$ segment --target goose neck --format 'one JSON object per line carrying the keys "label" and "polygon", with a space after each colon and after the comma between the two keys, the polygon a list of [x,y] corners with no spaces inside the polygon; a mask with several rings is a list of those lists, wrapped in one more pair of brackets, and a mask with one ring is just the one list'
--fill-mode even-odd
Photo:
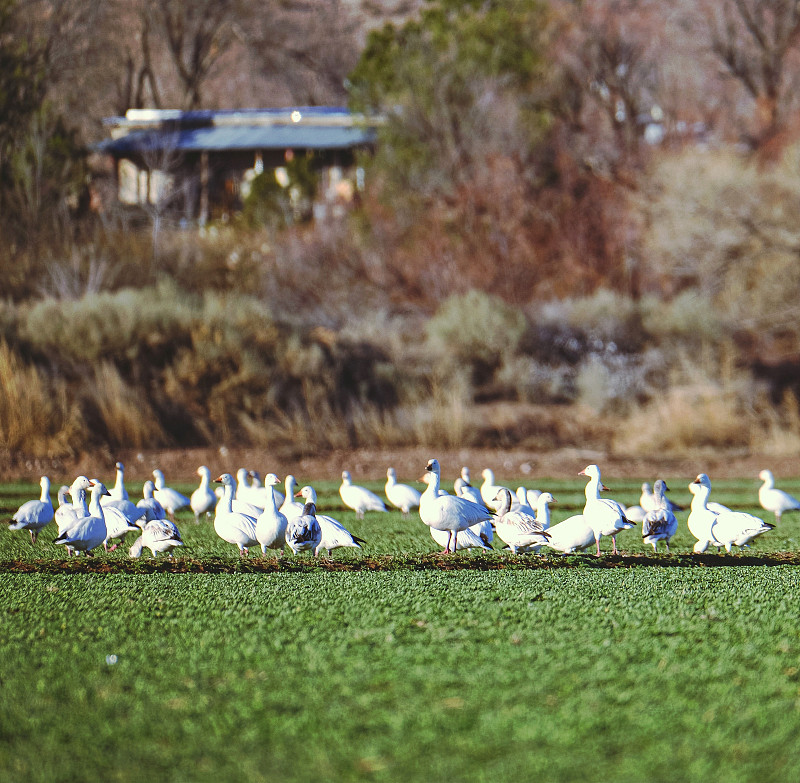
{"label": "goose neck", "polygon": [[708,499],[710,493],[710,489],[701,485],[695,493],[691,503],[691,510],[698,510],[706,508]]}
{"label": "goose neck", "polygon": [[512,501],[511,500],[511,493],[507,488],[503,488],[499,491],[502,497],[500,510],[499,508],[498,513],[501,517],[506,514],[510,511]]}
{"label": "goose neck", "polygon": [[274,515],[278,510],[277,500],[275,492],[275,487],[270,484],[269,489],[268,498],[269,506]]}
{"label": "goose neck", "polygon": [[536,517],[538,521],[542,522],[545,527],[549,527],[551,517],[549,503],[544,502],[539,504],[537,508]]}
{"label": "goose neck", "polygon": [[234,497],[234,487],[232,482],[223,483],[223,495],[222,502],[224,511],[231,514],[233,510],[232,506]]}
{"label": "goose neck", "polygon": [[440,473],[434,470],[432,470],[427,473],[428,477],[428,486],[424,493],[429,496],[437,496],[440,488]]}

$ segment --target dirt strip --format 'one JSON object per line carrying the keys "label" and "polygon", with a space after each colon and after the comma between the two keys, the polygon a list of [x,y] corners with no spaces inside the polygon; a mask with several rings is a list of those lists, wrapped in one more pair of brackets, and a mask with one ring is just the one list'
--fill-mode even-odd
{"label": "dirt strip", "polygon": [[775,552],[758,555],[738,554],[634,555],[604,555],[599,558],[592,555],[557,556],[545,558],[517,556],[499,557],[488,555],[440,555],[364,557],[356,559],[306,558],[213,558],[195,559],[186,557],[133,560],[105,560],[100,557],[86,558],[0,561],[0,573],[54,574],[143,574],[162,573],[185,574],[225,574],[240,573],[251,574],[394,571],[458,571],[603,569],[745,567],[787,565],[800,566],[800,552]]}

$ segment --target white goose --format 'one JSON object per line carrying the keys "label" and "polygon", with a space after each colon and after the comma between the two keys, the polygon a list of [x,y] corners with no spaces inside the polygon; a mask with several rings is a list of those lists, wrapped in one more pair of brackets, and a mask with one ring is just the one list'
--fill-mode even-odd
{"label": "white goose", "polygon": [[465,483],[459,477],[454,483],[455,491],[456,495],[472,502],[483,508],[487,508],[478,489]]}
{"label": "white goose", "polygon": [[288,520],[285,514],[279,511],[276,497],[273,488],[280,484],[280,480],[275,473],[270,473],[265,476],[265,486],[270,491],[264,511],[256,520],[256,537],[261,548],[262,554],[266,556],[267,548],[277,550],[279,556],[282,552],[285,545],[285,537]]}
{"label": "white goose", "polygon": [[28,530],[31,538],[31,545],[35,544],[40,530],[54,519],[55,512],[50,495],[50,479],[46,476],[42,476],[40,480],[41,493],[39,500],[30,500],[22,504],[13,515],[9,530]]}
{"label": "white goose", "polygon": [[[539,492],[537,498],[536,511],[535,515],[536,519],[541,525],[543,530],[549,531],[551,523],[551,514],[550,505],[554,504],[557,502],[550,492]],[[540,550],[539,545],[528,548],[538,554]]]}
{"label": "white goose", "polygon": [[472,502],[461,497],[439,494],[441,475],[438,459],[430,459],[426,466],[426,478],[421,479],[429,484],[422,494],[419,510],[420,519],[431,528],[448,531],[448,541],[443,553],[455,550],[457,532],[492,518],[492,513]]}
{"label": "white goose", "polygon": [[70,486],[66,485],[61,485],[58,490],[57,495],[57,502],[58,504],[55,508],[55,518],[57,521],[59,509],[71,509]]}
{"label": "white goose", "polygon": [[[122,543],[129,532],[139,532],[139,528],[128,520],[126,516],[116,507],[103,505],[100,499],[109,495],[110,493],[103,483],[96,479],[92,479],[93,490],[95,486],[100,488],[99,492],[92,492],[92,498],[89,508],[90,515],[96,517],[103,516],[106,526],[106,536],[102,543],[105,551],[114,551]],[[116,539],[121,541],[108,545]]]}
{"label": "white goose", "polygon": [[545,542],[546,546],[566,554],[570,554],[587,549],[595,542],[594,530],[585,522],[583,514],[572,516],[548,529],[549,539]]}
{"label": "white goose", "polygon": [[260,481],[251,483],[250,478],[255,479],[257,474],[244,468],[238,468],[236,476],[236,487],[234,497],[237,501],[246,503],[259,509],[259,513],[265,508],[269,493],[268,489],[260,485]]}
{"label": "white goose", "polygon": [[463,466],[459,475],[455,480],[453,485],[455,496],[461,496],[461,487],[465,485],[467,486],[471,486],[470,473],[468,466]]}
{"label": "white goose", "polygon": [[[536,514],[536,505],[542,494],[539,490],[535,489],[528,490],[524,487],[517,487],[517,491],[511,496],[511,511],[523,511],[527,514]],[[533,495],[529,493],[536,493],[536,499],[531,502]]]}
{"label": "white goose", "polygon": [[154,469],[153,474],[155,481],[154,497],[160,502],[170,518],[174,518],[175,513],[181,509],[190,506],[190,499],[178,491],[170,487],[166,486],[164,475],[160,469]]}
{"label": "white goose", "polygon": [[[467,528],[482,541],[486,548],[490,548],[494,537],[493,521],[495,512],[487,508],[480,497],[477,501],[473,500],[469,493],[457,496],[474,503],[482,510],[488,510],[490,516]],[[432,538],[438,543],[444,545],[446,538],[446,530],[444,535],[432,534]],[[433,473],[427,473],[421,477],[421,481],[426,484],[430,484],[433,480]],[[449,493],[440,486],[438,490],[438,496],[447,496]],[[475,488],[460,485],[461,492],[464,493],[466,489],[472,490]],[[471,536],[462,537],[463,541],[471,540]],[[469,548],[462,546],[457,546],[457,548]]]}
{"label": "white goose", "polygon": [[322,537],[315,553],[318,554],[323,549],[327,550],[329,557],[334,549],[343,547],[352,548],[360,548],[366,541],[350,533],[341,522],[330,516],[316,513],[317,494],[313,486],[307,485],[300,490],[300,496],[304,498],[306,505],[310,504],[314,505],[316,518],[321,530]]}
{"label": "white goose", "polygon": [[143,498],[136,503],[137,507],[144,510],[145,514],[143,518],[139,520],[139,526],[143,527],[146,522],[161,519],[167,518],[167,512],[160,502],[155,498],[154,493],[155,488],[153,482],[148,480],[143,485]]}
{"label": "white goose", "polygon": [[499,505],[497,516],[494,521],[495,530],[499,538],[509,546],[515,556],[519,550],[524,550],[532,546],[545,544],[549,536],[543,527],[541,521],[537,520],[535,516],[522,511],[515,511],[511,510],[512,500],[512,492],[506,488],[501,488],[493,500]]}
{"label": "white goose", "polygon": [[81,517],[59,534],[54,543],[58,545],[65,545],[68,552],[75,551],[82,551],[88,557],[94,549],[105,541],[107,533],[103,510],[100,500],[101,494],[108,492],[100,483],[91,487],[92,504],[100,511],[95,515],[91,514]]}
{"label": "white goose", "polygon": [[[248,472],[251,479],[250,485],[251,489],[262,492],[265,502],[268,496],[266,490],[262,485],[259,471],[252,470]],[[284,503],[286,496],[274,487],[272,489],[279,507]]]}
{"label": "white goose", "polygon": [[462,497],[476,503],[481,506],[486,507],[480,491],[481,490],[471,485],[469,467],[463,466],[459,477],[454,482],[454,491],[457,496]]}
{"label": "white goose", "polygon": [[72,498],[72,503],[61,503],[61,492],[59,492],[59,506],[55,511],[55,521],[60,534],[81,518],[89,515],[89,510],[86,498],[87,492],[91,487],[91,481],[85,476],[78,476],[67,490],[68,495]]}
{"label": "white goose", "polygon": [[711,484],[707,475],[700,473],[688,487],[693,496],[690,507],[690,513],[687,520],[688,529],[697,540],[693,550],[696,554],[705,552],[709,545],[715,544],[711,530],[717,516],[717,512],[712,510],[708,506],[708,499],[711,489]]}
{"label": "white goose", "polygon": [[142,534],[129,549],[129,556],[136,559],[141,555],[144,547],[149,548],[154,559],[160,552],[167,552],[172,558],[172,548],[185,546],[177,527],[171,520],[165,519],[147,521],[142,530]]}
{"label": "white goose", "polygon": [[470,527],[469,529],[479,537],[488,548],[492,548],[490,546],[493,540],[494,536],[493,518],[491,519],[485,519]]}
{"label": "white goose", "polygon": [[[71,499],[72,503],[62,502],[62,496],[63,486],[59,492],[59,505],[55,512],[55,522],[57,526],[59,535],[69,528],[80,519],[89,515],[87,500],[87,490],[91,487],[91,483],[86,476],[78,476],[67,489],[67,493]],[[70,558],[74,553],[71,547],[67,545],[66,550]]]}
{"label": "white goose", "polygon": [[495,476],[491,469],[487,468],[482,471],[483,484],[481,484],[480,491],[481,496],[484,503],[487,507],[493,509],[493,504],[498,493],[504,487],[495,483]]}
{"label": "white goose", "polygon": [[218,501],[218,497],[211,487],[211,474],[210,470],[207,466],[203,465],[197,468],[197,473],[200,478],[200,483],[197,489],[193,491],[190,497],[190,506],[195,516],[195,522],[199,523],[202,515],[208,516],[215,508]]}
{"label": "white goose", "polygon": [[[256,499],[255,496],[249,493],[250,487],[247,483],[247,478],[250,474],[249,471],[240,468],[238,472],[238,479],[236,482],[232,504],[232,511],[256,518],[263,512],[265,506],[260,503],[266,498],[266,494],[258,497],[259,503],[253,503],[244,498]],[[224,487],[218,487],[214,490],[218,500],[223,498],[225,492]],[[243,497],[238,497],[240,487],[244,487]],[[275,495],[280,495],[276,491]]]}
{"label": "white goose", "polygon": [[290,520],[286,529],[286,543],[295,555],[305,551],[313,552],[314,557],[318,555],[322,538],[322,533],[320,525],[316,517],[316,505],[312,502],[305,503],[303,514]]}
{"label": "white goose", "polygon": [[754,515],[745,512],[732,511],[728,512],[721,512],[712,528],[712,533],[715,539],[725,547],[726,551],[730,554],[732,546],[745,547],[756,537],[773,529],[774,525],[765,522]]}
{"label": "white goose", "polygon": [[385,486],[385,493],[387,498],[392,505],[401,510],[404,517],[408,516],[412,508],[418,508],[419,506],[421,495],[420,491],[410,485],[398,482],[395,468],[389,467],[387,470],[387,480]]}
{"label": "white goose", "polygon": [[241,513],[256,518],[263,512],[264,508],[263,506],[253,504],[245,500],[235,497],[232,499],[232,507],[234,512]]}
{"label": "white goose", "polygon": [[535,507],[537,506],[538,500],[543,493],[541,490],[535,489],[528,489],[525,491],[525,495],[528,505]]}
{"label": "white goose", "polygon": [[643,522],[647,512],[641,505],[637,504],[635,505],[625,507],[624,512],[627,519],[632,522],[639,523]]}
{"label": "white goose", "polygon": [[[654,489],[648,482],[642,483],[642,493],[641,491],[639,506],[644,510],[645,514],[650,511],[655,511],[661,508],[660,501]],[[675,503],[665,495],[663,499],[667,507],[673,514],[684,509],[681,506]],[[628,518],[631,519],[630,515]]]}
{"label": "white goose", "polygon": [[657,552],[657,543],[663,539],[668,554],[670,552],[669,545],[670,539],[677,533],[678,523],[677,519],[669,506],[665,493],[669,489],[661,478],[655,481],[653,493],[657,506],[645,514],[642,525],[642,534],[644,543],[652,544],[654,552]]}
{"label": "white goose", "polygon": [[765,469],[758,474],[763,483],[758,492],[759,503],[765,510],[775,515],[776,523],[780,523],[782,514],[789,511],[800,510],[800,501],[781,489],[775,487],[775,480],[771,471]]}
{"label": "white goose", "polygon": [[[118,461],[115,464],[115,485],[109,490],[108,501],[113,500],[129,500],[129,496],[124,484],[124,464]],[[107,501],[103,500],[104,505]]]}
{"label": "white goose", "polygon": [[225,473],[213,481],[223,484],[223,496],[217,504],[215,512],[214,527],[217,535],[225,541],[238,546],[240,557],[246,557],[249,553],[249,547],[257,546],[259,542],[256,536],[256,518],[232,510],[235,488],[235,480],[231,474]]}
{"label": "white goose", "polygon": [[543,530],[549,530],[551,522],[551,514],[550,505],[558,503],[550,492],[542,492],[538,495],[536,507],[536,519],[541,523]]}
{"label": "white goose", "polygon": [[280,506],[280,512],[290,519],[303,514],[304,504],[293,499],[301,495],[298,489],[298,483],[294,475],[288,474],[285,480],[285,484],[286,494],[282,504]]}
{"label": "white goose", "polygon": [[536,504],[529,503],[526,487],[520,486],[517,490],[511,497],[511,511],[520,511],[535,516],[536,512]]}
{"label": "white goose", "polygon": [[644,509],[645,513],[658,509],[653,489],[650,483],[644,482],[641,487],[641,493],[639,503],[640,506]]}
{"label": "white goose", "polygon": [[342,483],[339,488],[339,493],[342,500],[346,506],[354,510],[359,519],[363,518],[366,511],[372,511],[385,512],[388,510],[382,499],[376,494],[364,487],[352,484],[351,475],[347,470],[342,472]]}
{"label": "white goose", "polygon": [[705,544],[692,529],[692,531],[698,541],[694,551],[703,553],[709,544],[719,547],[724,546],[727,552],[731,552],[732,546],[745,547],[755,537],[771,530],[774,526],[749,513],[726,510],[716,514],[707,508],[707,499],[711,489],[710,480],[706,474],[699,474],[690,487],[695,496],[693,500],[691,518],[694,513],[695,501],[704,506],[707,513],[702,518],[706,523],[710,522],[710,527],[697,531],[705,538]]}
{"label": "white goose", "polygon": [[635,525],[627,519],[620,504],[613,500],[601,498],[600,493],[602,485],[600,479],[600,468],[593,463],[578,473],[589,478],[585,491],[586,502],[583,513],[584,521],[591,526],[595,534],[596,550],[596,555],[600,557],[600,540],[603,535],[611,536],[613,546],[612,553],[618,554],[616,539],[618,533]]}
{"label": "white goose", "polygon": [[129,500],[123,499],[109,499],[103,496],[100,501],[104,508],[114,508],[123,514],[131,525],[138,525],[140,521],[144,519],[146,513],[144,509],[140,508],[135,504]]}

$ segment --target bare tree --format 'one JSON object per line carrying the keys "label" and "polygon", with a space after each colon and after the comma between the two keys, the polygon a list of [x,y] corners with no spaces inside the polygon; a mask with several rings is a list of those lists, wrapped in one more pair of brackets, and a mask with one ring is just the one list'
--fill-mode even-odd
{"label": "bare tree", "polygon": [[[140,108],[150,105],[155,108],[163,108],[160,88],[153,62],[151,35],[151,19],[144,6],[131,12],[127,35],[118,42],[122,66],[115,75],[115,107],[118,114],[122,115],[130,108]],[[137,31],[130,36],[132,30]]]}
{"label": "bare tree", "polygon": [[39,61],[45,70],[45,78],[53,85],[63,85],[80,76],[85,65],[87,57],[91,57],[98,42],[96,37],[90,34],[100,21],[104,12],[102,0],[29,0],[19,9],[18,18],[20,27],[19,34],[25,37],[30,47],[37,52]]}
{"label": "bare tree", "polygon": [[251,13],[241,17],[235,31],[249,51],[255,67],[268,79],[280,74],[289,84],[296,101],[312,104],[343,102],[347,99],[346,77],[356,64],[361,51],[360,44],[361,30],[349,4],[340,0],[285,0],[251,8]]}
{"label": "bare tree", "polygon": [[659,33],[661,26],[656,5],[630,0],[594,0],[582,4],[558,3],[560,14],[559,34],[554,37],[554,54],[562,66],[565,89],[558,107],[561,114],[568,119],[573,130],[593,136],[593,146],[607,133],[611,133],[611,144],[604,144],[608,152],[602,156],[616,167],[621,163],[634,162],[638,157],[645,127],[645,120],[658,105],[661,80],[659,57],[661,45]]}
{"label": "bare tree", "polygon": [[151,0],[148,9],[148,16],[155,30],[156,26],[162,36],[181,85],[183,94],[182,108],[188,110],[196,109],[202,106],[202,85],[220,57],[230,43],[232,36],[232,25],[237,7],[234,0]]}
{"label": "bare tree", "polygon": [[768,142],[783,130],[798,107],[797,91],[800,84],[800,5],[794,0],[715,0],[703,5],[702,9],[708,30],[710,48],[727,75],[741,86],[754,104],[753,125],[749,140],[755,148]]}

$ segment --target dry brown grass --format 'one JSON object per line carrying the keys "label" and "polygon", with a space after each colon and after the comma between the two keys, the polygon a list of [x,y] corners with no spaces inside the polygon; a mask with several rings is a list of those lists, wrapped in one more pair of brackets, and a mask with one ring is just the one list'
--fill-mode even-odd
{"label": "dry brown grass", "polygon": [[105,439],[108,446],[141,448],[147,445],[164,444],[166,439],[157,417],[150,406],[140,393],[125,382],[114,365],[108,362],[101,362],[94,370],[93,383],[87,387],[90,403],[96,408],[105,431]]}
{"label": "dry brown grass", "polygon": [[800,453],[800,405],[795,394],[787,390],[784,394],[779,406],[774,406],[765,396],[761,394],[757,408],[759,415],[759,422],[752,432],[751,441],[754,449],[780,457],[794,457]]}
{"label": "dry brown grass", "polygon": [[78,405],[70,401],[65,384],[57,379],[49,379],[34,367],[24,365],[5,342],[0,342],[0,445],[7,450],[52,457],[73,454],[81,445],[81,435],[84,425]]}
{"label": "dry brown grass", "polygon": [[744,410],[740,399],[734,390],[724,388],[710,382],[699,382],[665,389],[661,395],[636,408],[619,426],[613,440],[613,446],[616,451],[637,455],[657,454],[675,456],[709,448],[720,449],[742,448],[749,446],[753,424],[751,416]]}

